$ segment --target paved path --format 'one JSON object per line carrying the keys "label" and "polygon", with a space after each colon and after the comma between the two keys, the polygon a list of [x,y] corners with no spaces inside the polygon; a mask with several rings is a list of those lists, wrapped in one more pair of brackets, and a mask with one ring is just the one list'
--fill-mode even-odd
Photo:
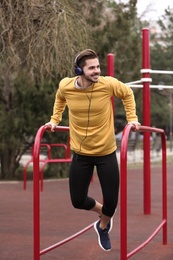
{"label": "paved path", "polygon": [[[33,184],[30,180],[27,184],[27,190],[23,192],[23,186],[22,182],[0,182],[0,260],[33,260],[33,195],[32,188]],[[92,212],[86,212],[75,209],[71,206],[68,189],[68,180],[44,181],[44,191],[40,193],[41,199],[41,249],[46,248],[70,236],[97,220],[97,216]],[[152,168],[152,188],[151,215],[143,215],[143,199],[142,192],[143,186],[142,173],[142,169],[129,169],[128,175],[128,252],[129,252],[145,241],[161,222],[161,166]],[[104,252],[98,245],[95,230],[91,229],[76,239],[52,251],[41,256],[40,260],[89,260],[93,259],[98,260],[109,260],[120,259],[119,208],[114,219],[114,224],[112,232],[110,233],[112,244],[112,251],[108,252]],[[173,260],[173,179],[172,164],[168,166],[168,245],[162,245],[162,232],[160,231],[153,241],[144,248],[137,254],[131,257],[132,260]],[[102,197],[97,177],[95,175],[94,180],[90,187],[90,195],[94,196],[97,200],[102,201]]]}

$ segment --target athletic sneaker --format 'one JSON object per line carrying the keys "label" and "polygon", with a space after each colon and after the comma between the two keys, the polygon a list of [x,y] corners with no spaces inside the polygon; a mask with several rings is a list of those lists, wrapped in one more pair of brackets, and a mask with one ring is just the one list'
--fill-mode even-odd
{"label": "athletic sneaker", "polygon": [[[112,229],[113,225],[113,216],[108,223],[107,226],[108,230],[108,234]],[[98,217],[101,219],[101,216]]]}
{"label": "athletic sneaker", "polygon": [[101,248],[106,251],[110,251],[111,249],[111,244],[108,232],[109,232],[109,228],[107,226],[103,231],[100,227],[99,228],[100,220],[94,223],[94,228],[98,236],[98,242]]}

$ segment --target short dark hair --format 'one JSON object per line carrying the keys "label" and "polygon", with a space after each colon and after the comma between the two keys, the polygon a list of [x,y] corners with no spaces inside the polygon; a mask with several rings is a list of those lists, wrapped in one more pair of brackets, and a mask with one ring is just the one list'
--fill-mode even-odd
{"label": "short dark hair", "polygon": [[98,56],[96,52],[90,49],[86,49],[82,51],[76,56],[75,61],[75,66],[77,66],[81,68],[83,68],[85,64],[85,61],[88,59],[98,58]]}

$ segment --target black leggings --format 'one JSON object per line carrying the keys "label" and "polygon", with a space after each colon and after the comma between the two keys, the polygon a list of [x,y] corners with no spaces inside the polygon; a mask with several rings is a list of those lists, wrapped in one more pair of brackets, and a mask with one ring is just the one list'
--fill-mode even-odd
{"label": "black leggings", "polygon": [[95,205],[95,200],[88,196],[88,190],[93,174],[94,166],[96,166],[97,172],[101,187],[103,196],[103,202],[102,213],[107,216],[111,217],[113,216],[118,203],[119,183],[119,171],[116,153],[114,153],[104,156],[85,156],[74,153],[73,158],[71,165],[69,178],[69,182],[71,199],[72,203],[75,208],[88,210],[92,209]]}

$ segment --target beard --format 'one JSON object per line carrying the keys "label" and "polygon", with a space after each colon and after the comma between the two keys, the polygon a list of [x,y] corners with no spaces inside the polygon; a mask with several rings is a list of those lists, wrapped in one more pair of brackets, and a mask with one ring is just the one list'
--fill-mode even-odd
{"label": "beard", "polygon": [[83,76],[85,79],[86,80],[92,83],[94,83],[98,82],[100,74],[101,73],[96,73],[90,76],[86,76],[84,73]]}

